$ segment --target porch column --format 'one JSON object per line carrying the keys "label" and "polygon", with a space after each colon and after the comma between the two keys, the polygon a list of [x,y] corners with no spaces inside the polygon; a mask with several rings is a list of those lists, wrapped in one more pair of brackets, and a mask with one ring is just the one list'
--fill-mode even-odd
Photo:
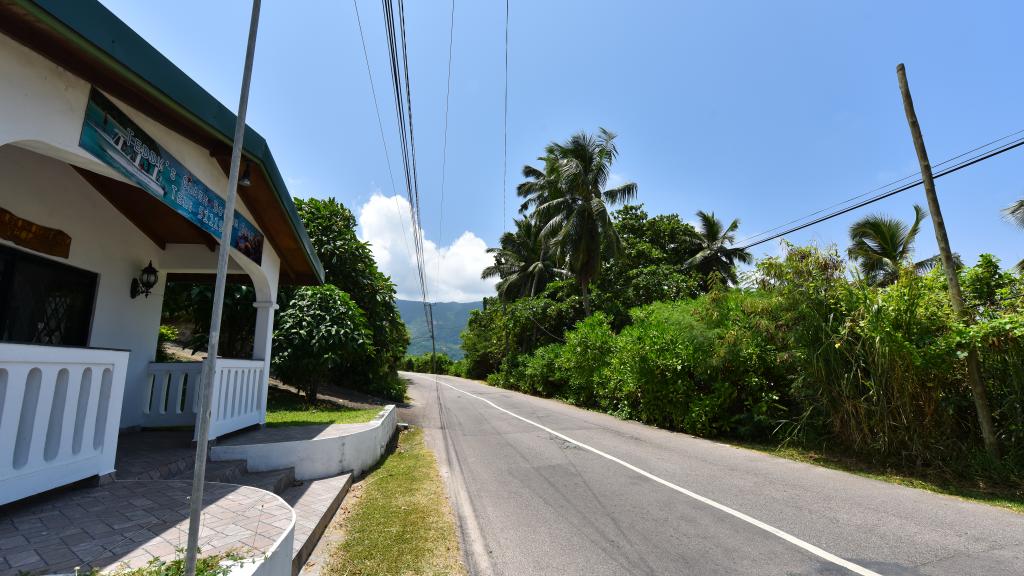
{"label": "porch column", "polygon": [[261,426],[265,425],[266,415],[266,406],[272,345],[274,313],[278,306],[277,302],[272,301],[257,301],[252,304],[257,310],[256,326],[254,332],[254,344],[252,356],[252,360],[262,360],[264,365],[263,369],[262,388],[261,394],[263,409],[261,413]]}

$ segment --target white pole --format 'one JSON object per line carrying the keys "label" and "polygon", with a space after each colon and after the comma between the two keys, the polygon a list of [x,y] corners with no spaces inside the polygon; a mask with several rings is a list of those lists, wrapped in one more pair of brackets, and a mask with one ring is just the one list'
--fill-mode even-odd
{"label": "white pole", "polygon": [[209,334],[207,359],[204,364],[201,380],[202,390],[199,411],[199,423],[190,509],[188,536],[185,563],[185,576],[195,576],[198,550],[198,544],[208,446],[216,360],[217,358],[228,262],[237,193],[239,170],[245,127],[245,121],[260,9],[260,0],[253,0],[251,19],[238,110],[231,156],[225,209],[218,250],[218,263]]}

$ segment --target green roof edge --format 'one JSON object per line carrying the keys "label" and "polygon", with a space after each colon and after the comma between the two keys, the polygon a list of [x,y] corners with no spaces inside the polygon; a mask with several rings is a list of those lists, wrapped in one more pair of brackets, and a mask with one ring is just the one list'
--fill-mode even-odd
{"label": "green roof edge", "polygon": [[[70,31],[83,39],[136,80],[146,84],[145,88],[155,96],[197,120],[227,144],[231,145],[237,116],[233,113],[97,0],[15,0],[27,10],[39,16],[48,16],[67,29],[59,31],[65,35]],[[319,282],[324,282],[325,272],[299,216],[266,140],[255,130],[247,125],[243,142],[243,151],[259,163],[268,177],[275,193],[305,251]]]}

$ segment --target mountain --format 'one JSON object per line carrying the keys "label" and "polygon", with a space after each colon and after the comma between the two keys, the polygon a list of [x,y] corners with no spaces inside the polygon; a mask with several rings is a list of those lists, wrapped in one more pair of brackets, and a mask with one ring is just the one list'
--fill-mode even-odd
{"label": "mountain", "polygon": [[[433,313],[437,351],[446,353],[451,358],[457,360],[462,358],[464,354],[460,347],[461,342],[460,334],[466,327],[471,311],[482,308],[482,302],[459,303],[455,302],[439,302],[433,304]],[[397,308],[407,327],[410,337],[410,344],[407,351],[411,356],[431,352],[431,343],[427,324],[425,317],[423,303],[418,301],[397,300]]]}

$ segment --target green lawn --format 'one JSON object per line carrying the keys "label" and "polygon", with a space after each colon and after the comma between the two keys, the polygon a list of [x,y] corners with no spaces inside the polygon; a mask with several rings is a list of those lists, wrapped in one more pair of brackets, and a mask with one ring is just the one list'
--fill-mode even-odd
{"label": "green lawn", "polygon": [[295,426],[300,425],[362,423],[369,422],[381,411],[377,408],[361,409],[343,407],[331,402],[321,401],[310,407],[302,396],[281,389],[269,388],[268,395],[266,421],[268,426]]}
{"label": "green lawn", "polygon": [[424,444],[422,429],[401,433],[397,447],[365,480],[359,496],[342,526],[345,537],[330,553],[321,573],[325,576],[428,576],[466,575],[462,562],[454,521],[434,456]]}

